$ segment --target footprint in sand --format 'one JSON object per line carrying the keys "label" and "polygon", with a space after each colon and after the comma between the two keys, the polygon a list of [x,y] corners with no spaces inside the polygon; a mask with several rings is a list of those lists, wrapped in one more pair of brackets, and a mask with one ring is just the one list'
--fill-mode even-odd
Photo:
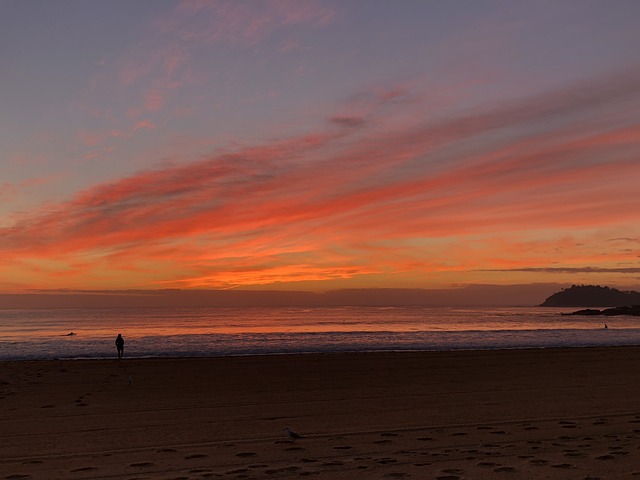
{"label": "footprint in sand", "polygon": [[382,476],[385,478],[406,478],[410,476],[409,474],[402,472],[391,472],[384,475]]}
{"label": "footprint in sand", "polygon": [[31,475],[23,474],[14,474],[6,477],[4,477],[8,480],[19,480],[31,478]]}
{"label": "footprint in sand", "polygon": [[82,467],[71,470],[71,472],[75,473],[76,472],[85,472],[89,471],[96,470],[96,467],[92,467],[90,466],[88,467]]}
{"label": "footprint in sand", "polygon": [[418,453],[412,450],[398,450],[393,452],[394,455],[413,455]]}
{"label": "footprint in sand", "polygon": [[513,467],[509,466],[502,466],[494,469],[493,471],[497,473],[505,473],[514,472],[517,470]]}
{"label": "footprint in sand", "polygon": [[139,462],[131,464],[130,463],[130,467],[141,468],[145,468],[154,466],[155,465],[151,462]]}
{"label": "footprint in sand", "polygon": [[[209,469],[199,468],[194,468],[196,469],[192,469],[187,473],[194,474],[209,474],[213,471]],[[211,476],[209,475],[201,475],[204,477]],[[244,471],[247,471],[245,468]]]}
{"label": "footprint in sand", "polygon": [[237,457],[245,458],[257,456],[257,453],[253,452],[241,452],[236,454]]}
{"label": "footprint in sand", "polygon": [[583,453],[585,452],[575,451],[566,451],[565,454],[566,457],[581,458],[587,457],[587,454]]}
{"label": "footprint in sand", "polygon": [[445,476],[440,476],[436,477],[436,480],[460,480],[461,478],[460,476],[456,475],[443,475]]}
{"label": "footprint in sand", "polygon": [[631,452],[623,451],[618,451],[614,452],[610,452],[614,455],[623,456],[631,454],[629,453]]}
{"label": "footprint in sand", "polygon": [[192,454],[184,457],[184,459],[188,460],[193,459],[204,458],[208,457],[208,455],[202,454]]}
{"label": "footprint in sand", "polygon": [[[225,475],[229,475],[245,473],[249,470],[245,468],[242,468],[238,469],[232,470],[225,472]],[[200,472],[190,471],[190,473],[202,473]]]}
{"label": "footprint in sand", "polygon": [[291,467],[287,467],[276,469],[265,470],[265,474],[269,475],[285,473],[289,473],[301,470],[301,467],[293,466],[289,466]]}

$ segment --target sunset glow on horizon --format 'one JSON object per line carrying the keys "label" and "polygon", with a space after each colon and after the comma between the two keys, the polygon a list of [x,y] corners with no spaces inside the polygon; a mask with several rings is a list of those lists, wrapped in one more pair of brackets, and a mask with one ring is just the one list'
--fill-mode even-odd
{"label": "sunset glow on horizon", "polygon": [[439,2],[236,0],[1,2],[2,124],[0,131],[0,294],[38,290],[219,289],[328,290],[342,288],[447,288],[460,285],[597,284],[636,289],[640,284],[640,43],[640,3],[634,1],[590,2]]}

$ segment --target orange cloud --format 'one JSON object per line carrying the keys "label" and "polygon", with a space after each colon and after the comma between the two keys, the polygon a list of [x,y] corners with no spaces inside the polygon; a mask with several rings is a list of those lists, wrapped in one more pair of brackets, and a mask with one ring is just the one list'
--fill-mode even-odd
{"label": "orange cloud", "polygon": [[[633,238],[640,202],[636,192],[640,172],[637,143],[640,125],[610,115],[605,125],[599,120],[602,110],[614,110],[618,102],[637,103],[638,78],[630,74],[587,84],[577,92],[565,90],[433,122],[417,122],[405,128],[381,128],[388,109],[408,109],[417,98],[404,93],[372,96],[359,102],[367,121],[330,119],[325,131],[282,140],[194,162],[144,171],[112,183],[95,186],[58,205],[45,205],[0,231],[0,259],[21,258],[13,267],[29,272],[36,284],[41,277],[73,287],[106,285],[145,286],[227,287],[293,281],[327,281],[371,275],[405,276],[423,280],[446,273],[460,280],[479,271],[549,272],[558,267],[564,273],[632,273],[638,264],[633,251],[604,258],[591,250],[563,243],[568,236],[585,238],[597,228]],[[525,234],[536,237],[551,236],[550,247],[528,248],[520,239]],[[616,268],[611,261],[637,262]],[[560,261],[575,262],[565,267],[553,266]],[[374,106],[387,101],[383,110]],[[595,242],[605,248],[603,238]]]}

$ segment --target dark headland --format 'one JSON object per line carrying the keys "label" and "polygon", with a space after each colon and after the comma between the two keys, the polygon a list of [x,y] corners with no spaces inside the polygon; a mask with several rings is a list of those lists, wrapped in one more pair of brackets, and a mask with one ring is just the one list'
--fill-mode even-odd
{"label": "dark headland", "polygon": [[611,307],[603,309],[588,308],[570,313],[569,315],[603,315],[607,316],[624,315],[629,315],[640,316],[640,292],[634,291],[622,291],[617,289],[604,286],[583,285],[579,286],[575,285],[569,288],[564,289],[548,297],[540,306],[547,307]]}

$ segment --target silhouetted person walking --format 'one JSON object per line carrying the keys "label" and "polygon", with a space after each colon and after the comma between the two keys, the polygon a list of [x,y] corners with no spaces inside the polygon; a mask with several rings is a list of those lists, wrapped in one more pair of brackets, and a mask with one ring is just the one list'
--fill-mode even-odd
{"label": "silhouetted person walking", "polygon": [[118,334],[117,339],[116,337],[115,344],[117,348],[118,358],[118,359],[122,358],[124,351],[124,340],[121,334]]}

